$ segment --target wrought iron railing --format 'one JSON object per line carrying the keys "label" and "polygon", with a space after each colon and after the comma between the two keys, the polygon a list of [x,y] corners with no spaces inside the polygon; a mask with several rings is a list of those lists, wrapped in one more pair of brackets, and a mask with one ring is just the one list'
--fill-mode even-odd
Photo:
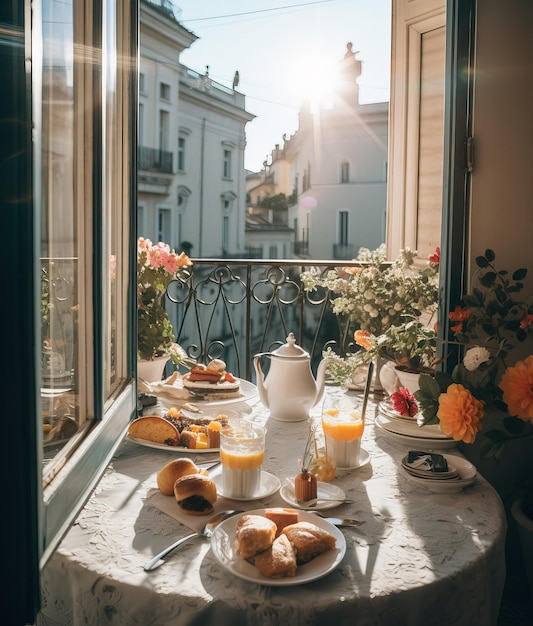
{"label": "wrought iron railing", "polygon": [[140,171],[150,171],[168,174],[173,174],[173,169],[172,165],[173,157],[173,153],[159,149],[150,148],[143,146],[139,146],[138,151],[138,166]]}
{"label": "wrought iron railing", "polygon": [[[171,282],[167,291],[165,305],[176,334],[176,340],[190,356],[204,363],[213,358],[222,358],[236,375],[247,380],[254,380],[253,357],[256,353],[269,351],[285,342],[289,332],[294,333],[298,344],[310,353],[313,372],[326,346],[331,345],[338,354],[345,355],[353,349],[351,328],[348,322],[333,314],[328,290],[320,288],[312,292],[305,292],[300,279],[301,273],[311,267],[317,267],[324,272],[339,265],[333,261],[317,261],[234,259],[196,259],[190,271]],[[49,375],[52,383],[60,377],[68,377],[75,366],[73,348],[75,343],[77,299],[76,282],[76,259],[42,259],[42,295],[43,373],[45,381]],[[352,261],[342,265],[359,265]]]}
{"label": "wrought iron railing", "polygon": [[294,260],[276,261],[195,259],[190,277],[173,281],[167,292],[166,308],[177,335],[177,341],[190,356],[201,362],[214,358],[223,358],[230,370],[242,378],[254,380],[253,362],[254,354],[266,351],[284,343],[289,333],[293,332],[299,345],[311,353],[311,362],[313,371],[328,345],[334,346],[337,353],[344,355],[353,348],[351,330],[347,321],[332,314],[329,291],[322,289],[312,292],[304,291],[300,278],[300,273],[313,266],[325,271],[338,265],[334,262],[320,261],[307,261],[297,264]]}

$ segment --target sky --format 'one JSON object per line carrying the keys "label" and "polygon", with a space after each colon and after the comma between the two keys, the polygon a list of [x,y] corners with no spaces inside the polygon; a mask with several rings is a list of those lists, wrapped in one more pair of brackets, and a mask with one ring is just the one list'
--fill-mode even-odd
{"label": "sky", "polygon": [[231,88],[236,69],[240,78],[237,90],[246,96],[246,110],[257,117],[246,126],[245,168],[258,172],[277,144],[283,145],[283,134],[290,136],[298,129],[298,110],[305,99],[324,97],[349,42],[353,42],[353,50],[362,62],[362,73],[359,79],[360,104],[389,101],[391,0],[224,0],[173,0],[178,9],[177,17],[180,23],[200,38],[180,54],[180,61],[191,69],[201,73],[209,66],[209,76],[215,81]]}

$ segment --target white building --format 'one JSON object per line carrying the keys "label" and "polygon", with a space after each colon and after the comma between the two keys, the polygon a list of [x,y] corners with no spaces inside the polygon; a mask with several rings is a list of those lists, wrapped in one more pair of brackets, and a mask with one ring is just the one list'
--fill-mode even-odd
{"label": "white building", "polygon": [[300,109],[299,126],[296,132],[273,150],[270,164],[266,163],[258,183],[256,177],[251,177],[248,187],[248,195],[252,205],[258,198],[282,192],[291,198],[286,224],[294,231],[293,256],[303,256],[319,259],[352,259],[361,247],[374,248],[385,242],[387,193],[388,103],[359,104],[359,89],[356,81],[361,72],[361,64],[348,44],[346,54],[342,61],[340,85],[331,103],[312,110],[308,101]]}
{"label": "white building", "polygon": [[245,184],[244,169],[245,125],[254,118],[245,109],[245,95],[209,79],[208,70],[202,75],[192,71],[179,63],[179,54],[198,38],[178,22],[170,5],[152,0],[141,2],[141,38],[139,91],[138,234],[156,241],[164,241],[177,250],[183,249],[194,257],[243,256],[244,246]]}

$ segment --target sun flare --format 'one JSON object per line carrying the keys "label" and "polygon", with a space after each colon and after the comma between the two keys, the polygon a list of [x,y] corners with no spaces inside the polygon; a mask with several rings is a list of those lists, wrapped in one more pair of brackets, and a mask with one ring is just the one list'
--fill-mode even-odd
{"label": "sun flare", "polygon": [[302,104],[305,100],[309,101],[312,109],[319,105],[327,105],[332,99],[339,82],[339,63],[318,55],[304,55],[296,58],[290,65],[290,85],[292,93],[299,99]]}

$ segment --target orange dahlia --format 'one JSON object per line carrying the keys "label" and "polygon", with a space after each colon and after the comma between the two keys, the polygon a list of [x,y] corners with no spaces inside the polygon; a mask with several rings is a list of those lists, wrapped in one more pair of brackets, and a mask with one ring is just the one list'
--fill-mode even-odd
{"label": "orange dahlia", "polygon": [[453,383],[449,385],[447,392],[439,395],[439,409],[437,413],[440,423],[440,428],[443,433],[457,441],[463,440],[466,443],[471,443],[475,440],[477,432],[481,431],[481,420],[484,415],[484,404],[473,396],[471,392],[462,385]]}
{"label": "orange dahlia", "polygon": [[525,421],[530,421],[533,425],[533,356],[529,355],[524,361],[517,361],[514,367],[507,368],[500,381],[499,386],[503,393],[503,400],[507,405],[511,415],[516,416]]}
{"label": "orange dahlia", "polygon": [[369,332],[361,330],[357,330],[354,334],[354,339],[357,344],[367,350],[369,350],[373,347],[369,340],[371,336]]}

